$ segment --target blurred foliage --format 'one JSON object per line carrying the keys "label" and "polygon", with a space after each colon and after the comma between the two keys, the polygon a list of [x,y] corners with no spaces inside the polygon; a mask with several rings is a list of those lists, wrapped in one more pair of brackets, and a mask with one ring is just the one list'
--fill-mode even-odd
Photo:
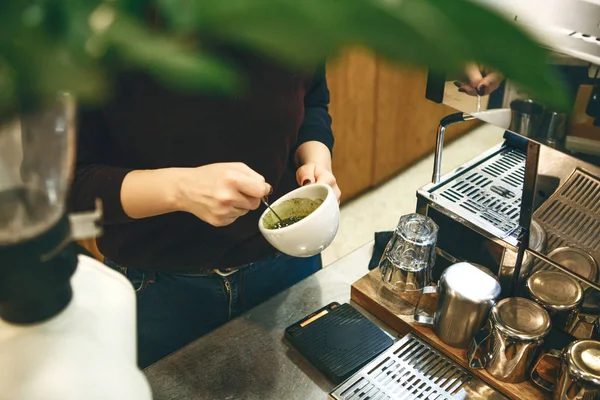
{"label": "blurred foliage", "polygon": [[[203,46],[202,38],[216,38],[296,66],[309,66],[350,46],[361,45],[390,60],[440,70],[459,70],[467,62],[476,61],[498,70],[534,96],[557,108],[566,106],[566,93],[550,64],[547,53],[513,24],[470,0],[118,0],[0,0],[0,120],[15,113],[19,107],[35,107],[61,90],[71,91],[82,101],[101,101],[110,91],[112,77],[121,69],[140,69],[150,72],[158,79],[182,90],[210,90],[228,93],[242,83],[234,68]],[[146,10],[155,6],[163,20],[160,29],[149,27]]]}

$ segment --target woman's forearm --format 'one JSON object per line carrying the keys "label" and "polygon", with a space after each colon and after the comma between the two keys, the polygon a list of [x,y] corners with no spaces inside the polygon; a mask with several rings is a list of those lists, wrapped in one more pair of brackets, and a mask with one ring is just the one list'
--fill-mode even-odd
{"label": "woman's forearm", "polygon": [[332,169],[332,164],[331,153],[328,147],[324,144],[318,141],[309,141],[300,145],[296,151],[295,156],[295,162],[297,167],[307,164],[315,164],[325,168],[331,171]]}
{"label": "woman's forearm", "polygon": [[129,173],[125,176],[121,188],[121,201],[123,209],[130,218],[137,219],[149,217],[180,211],[177,185],[179,172],[179,168],[164,168],[166,169],[148,170],[136,170]]}
{"label": "woman's forearm", "polygon": [[[134,219],[138,219],[161,215],[182,210],[182,200],[180,187],[185,174],[182,168],[166,168],[154,170],[137,170],[129,172],[123,180],[120,195],[122,207],[127,216]],[[295,161],[298,167],[307,164],[314,164],[331,172],[332,168],[331,153],[326,145],[318,141],[308,141],[299,146],[295,154]]]}
{"label": "woman's forearm", "polygon": [[121,190],[121,201],[124,212],[131,218],[138,219],[160,215],[178,211],[188,212],[214,226],[223,226],[231,224],[238,218],[259,207],[261,199],[272,191],[272,187],[266,182],[264,177],[253,170],[245,164],[233,162],[209,164],[193,168],[170,168],[154,170],[138,170],[130,172],[123,180]]}

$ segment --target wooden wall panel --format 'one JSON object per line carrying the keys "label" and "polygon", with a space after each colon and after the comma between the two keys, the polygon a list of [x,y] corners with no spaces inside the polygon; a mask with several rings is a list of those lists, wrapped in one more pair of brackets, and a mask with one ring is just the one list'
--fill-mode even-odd
{"label": "wooden wall panel", "polygon": [[353,50],[329,64],[327,78],[331,96],[330,112],[333,120],[333,128],[336,139],[334,151],[333,166],[335,174],[342,192],[342,201],[350,198],[372,186],[375,112],[377,69],[377,59],[366,52],[359,50]]}
{"label": "wooden wall panel", "polygon": [[[456,111],[452,108],[429,101],[425,97],[425,91],[427,76],[425,71],[406,68],[400,68],[380,61],[378,71],[379,77],[378,82],[376,111],[373,182],[377,184],[391,177],[429,153],[434,149],[437,127],[441,118]],[[473,128],[477,121],[452,126],[447,131],[446,140],[450,140]]]}

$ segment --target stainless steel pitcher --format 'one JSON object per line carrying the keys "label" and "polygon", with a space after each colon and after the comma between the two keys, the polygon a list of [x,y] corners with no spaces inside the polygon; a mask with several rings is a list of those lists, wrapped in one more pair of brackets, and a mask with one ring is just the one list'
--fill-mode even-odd
{"label": "stainless steel pitcher", "polygon": [[541,270],[532,274],[526,281],[526,287],[529,298],[542,306],[550,314],[553,327],[563,330],[569,333],[573,332],[575,322],[578,318],[579,311],[584,299],[584,292],[582,287],[577,280],[559,271],[545,270]]}
{"label": "stainless steel pitcher", "polygon": [[[432,327],[440,340],[449,345],[456,348],[467,348],[472,338],[485,322],[490,310],[500,295],[501,287],[497,278],[488,269],[465,262],[452,265],[445,270],[440,278],[438,286],[429,286],[423,289],[423,293],[418,303],[414,317],[416,323]],[[432,293],[438,293],[437,309],[433,315],[424,315],[420,307],[422,298]]]}
{"label": "stainless steel pitcher", "polygon": [[[557,350],[553,350],[540,357],[531,374],[532,381],[540,387],[546,390],[553,391],[553,400],[585,400],[600,399],[600,342],[593,340],[581,340],[573,342],[566,348],[562,352]],[[551,382],[544,379],[537,372],[539,366],[542,360],[547,357],[551,357],[561,359],[561,365],[555,381]]]}
{"label": "stainless steel pitcher", "polygon": [[549,110],[546,110],[543,115],[539,132],[539,139],[548,146],[559,149],[563,149],[565,145],[568,128],[568,116],[564,113],[560,113]]}
{"label": "stainless steel pitcher", "polygon": [[545,309],[533,301],[523,298],[515,297],[501,300],[492,308],[486,328],[476,335],[468,351],[467,357],[470,367],[476,369],[485,368],[488,373],[497,379],[505,382],[514,383],[523,382],[529,377],[532,365],[536,358],[544,339],[549,332],[551,326],[549,314]]}
{"label": "stainless steel pitcher", "polygon": [[527,137],[536,137],[539,131],[544,111],[544,107],[541,105],[531,100],[525,100],[519,99],[511,102],[510,106],[511,110],[511,120],[509,130]]}

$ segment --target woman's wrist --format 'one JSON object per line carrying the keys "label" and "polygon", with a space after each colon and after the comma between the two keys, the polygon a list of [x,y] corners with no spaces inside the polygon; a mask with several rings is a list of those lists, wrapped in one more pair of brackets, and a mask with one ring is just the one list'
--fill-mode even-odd
{"label": "woman's wrist", "polygon": [[156,170],[158,181],[163,183],[165,190],[162,199],[165,208],[169,210],[168,212],[187,211],[184,192],[184,188],[186,179],[186,171],[189,168],[166,168],[164,169]]}
{"label": "woman's wrist", "polygon": [[300,145],[296,151],[295,158],[296,168],[306,164],[314,164],[327,169],[331,172],[332,168],[331,153],[328,147],[323,143],[316,141],[309,141]]}

